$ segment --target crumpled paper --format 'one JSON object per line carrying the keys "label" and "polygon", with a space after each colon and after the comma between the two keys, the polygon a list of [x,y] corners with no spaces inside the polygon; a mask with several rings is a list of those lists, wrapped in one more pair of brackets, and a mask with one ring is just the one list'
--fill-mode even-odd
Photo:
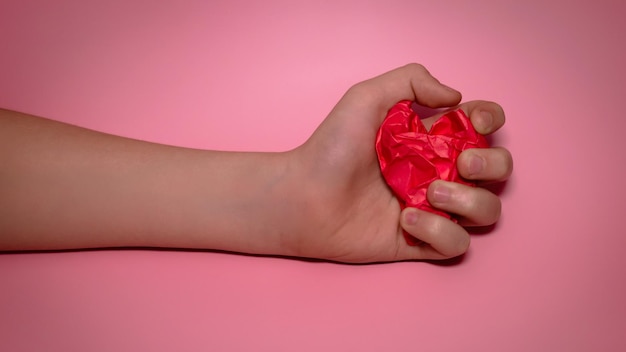
{"label": "crumpled paper", "polygon": [[[377,134],[375,146],[383,177],[398,199],[402,208],[413,207],[443,216],[455,220],[451,215],[430,205],[426,197],[428,186],[437,179],[456,182],[468,185],[475,185],[471,181],[465,180],[459,175],[456,165],[457,159],[461,152],[470,148],[488,148],[488,143],[484,137],[475,131],[469,119],[461,109],[449,112],[436,121],[428,131],[411,107],[412,101],[401,101],[390,109]],[[423,243],[404,231],[404,237],[409,245],[418,245]]]}

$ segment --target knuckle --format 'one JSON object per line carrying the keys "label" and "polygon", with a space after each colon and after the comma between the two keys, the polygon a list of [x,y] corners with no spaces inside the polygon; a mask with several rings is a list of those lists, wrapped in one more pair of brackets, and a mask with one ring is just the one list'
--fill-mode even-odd
{"label": "knuckle", "polygon": [[499,116],[504,116],[504,111],[501,105],[493,101],[489,100],[484,100],[481,102],[485,105],[481,108],[490,110],[493,113]]}
{"label": "knuckle", "polygon": [[497,222],[501,215],[501,200],[494,194],[486,190],[483,190],[485,195],[483,199],[476,209],[478,213],[476,217],[476,222],[480,225],[485,225],[483,226],[491,225]]}
{"label": "knuckle", "polygon": [[498,156],[498,162],[500,173],[499,171],[498,179],[504,180],[508,178],[511,174],[513,170],[513,158],[511,153],[507,149],[503,148],[497,148]]}
{"label": "knuckle", "polygon": [[425,240],[428,243],[438,252],[447,258],[456,257],[466,252],[470,244],[470,238],[466,231],[458,225],[453,223],[448,219],[434,214],[425,214],[417,227],[412,229],[417,231],[417,238]]}
{"label": "knuckle", "polygon": [[459,200],[459,204],[457,204],[458,210],[457,214],[477,225],[482,226],[491,225],[499,220],[501,212],[501,201],[498,196],[483,188],[472,188],[467,190],[464,197]]}
{"label": "knuckle", "polygon": [[503,148],[504,152],[505,163],[507,170],[507,178],[512,173],[513,169],[513,164],[514,164],[512,155],[508,150],[504,149]]}
{"label": "knuckle", "polygon": [[380,89],[376,85],[370,84],[367,80],[356,84],[349,88],[344,98],[352,98],[356,100],[356,102],[363,101],[370,101],[374,99],[379,98],[381,94]]}
{"label": "knuckle", "polygon": [[496,111],[496,112],[500,117],[502,121],[503,124],[505,122],[506,116],[505,112],[503,108],[500,104],[494,102],[493,104],[494,104]]}
{"label": "knuckle", "polygon": [[479,213],[485,208],[485,204],[486,200],[481,188],[468,187],[464,187],[462,191],[457,192],[457,196],[455,198],[455,205],[454,203],[455,210],[454,212],[461,215],[465,217],[475,217],[475,214]]}
{"label": "knuckle", "polygon": [[498,198],[497,197],[497,202],[495,203],[495,207],[493,212],[493,216],[489,225],[496,223],[500,219],[502,211],[502,204],[500,199]]}
{"label": "knuckle", "polygon": [[417,63],[410,63],[405,66],[406,70],[407,68],[412,73],[418,75],[422,75],[428,72],[425,66],[421,64]]}
{"label": "knuckle", "polygon": [[444,246],[439,247],[439,251],[444,255],[450,258],[456,257],[465,253],[468,249],[471,241],[470,237],[467,233],[463,231],[452,233]]}
{"label": "knuckle", "polygon": [[457,243],[456,249],[452,257],[455,257],[463,254],[466,253],[470,246],[471,240],[469,236],[465,235],[465,236],[460,237]]}

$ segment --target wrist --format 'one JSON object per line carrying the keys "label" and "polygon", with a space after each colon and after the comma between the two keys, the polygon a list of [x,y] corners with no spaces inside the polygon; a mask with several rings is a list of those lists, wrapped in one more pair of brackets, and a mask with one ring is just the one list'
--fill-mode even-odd
{"label": "wrist", "polygon": [[267,199],[268,218],[276,219],[273,223],[273,227],[276,231],[273,243],[278,245],[276,254],[298,257],[310,257],[319,258],[328,242],[321,239],[321,235],[325,233],[333,233],[333,224],[328,221],[337,210],[335,197],[336,191],[336,181],[329,177],[329,173],[320,169],[324,161],[311,156],[311,151],[305,145],[291,151],[280,154],[280,181],[271,197]]}
{"label": "wrist", "polygon": [[266,166],[270,169],[269,190],[260,201],[260,213],[265,223],[265,229],[264,234],[268,237],[263,240],[268,246],[266,254],[272,254],[290,256],[301,256],[302,252],[300,248],[302,243],[301,239],[305,234],[311,223],[310,219],[312,211],[312,198],[310,194],[311,188],[307,181],[299,151],[295,150],[275,154]]}
{"label": "wrist", "polygon": [[168,245],[173,247],[204,248],[256,254],[279,255],[293,256],[297,254],[297,236],[301,233],[306,215],[305,189],[298,175],[297,156],[294,152],[272,153],[236,153],[207,151],[199,162],[203,166],[199,177],[185,179],[192,189],[188,191],[189,199],[186,203],[189,207],[183,212],[187,215],[177,221],[182,226],[191,226],[189,233],[194,235],[182,236],[181,242]]}

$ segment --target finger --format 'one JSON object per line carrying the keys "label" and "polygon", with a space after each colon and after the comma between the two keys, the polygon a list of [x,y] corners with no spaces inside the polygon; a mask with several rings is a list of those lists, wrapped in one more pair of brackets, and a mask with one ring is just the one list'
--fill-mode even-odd
{"label": "finger", "polygon": [[495,181],[503,181],[509,178],[513,169],[513,160],[509,151],[500,147],[492,148],[474,148],[463,151],[459,156],[457,160],[457,168],[461,176],[470,180]]}
{"label": "finger", "polygon": [[461,98],[461,94],[457,91],[442,84],[435,78],[430,73],[424,66],[417,64],[409,64],[353,86],[346,95],[345,98],[352,100],[353,97],[362,103],[369,104],[369,108],[374,108],[382,113],[386,113],[393,105],[402,100],[412,100],[417,102],[422,105],[433,108],[454,106],[460,102]]}
{"label": "finger", "polygon": [[501,202],[499,197],[485,189],[478,187],[473,187],[454,182],[450,182],[438,180],[430,184],[427,193],[427,198],[433,207],[461,216],[462,224],[468,226],[482,226],[491,225],[499,220],[501,212]]}
{"label": "finger", "polygon": [[503,109],[499,104],[492,102],[478,100],[464,103],[459,106],[469,117],[476,131],[484,135],[492,133],[496,131],[504,125],[505,121],[505,114]]}
{"label": "finger", "polygon": [[410,246],[403,242],[398,250],[398,254],[401,258],[410,259],[448,259],[462,254],[466,252],[470,243],[470,238],[467,232],[459,225],[441,216],[413,208],[407,208],[403,210],[401,217],[401,225],[403,229],[416,238],[426,243],[428,245],[418,246]]}

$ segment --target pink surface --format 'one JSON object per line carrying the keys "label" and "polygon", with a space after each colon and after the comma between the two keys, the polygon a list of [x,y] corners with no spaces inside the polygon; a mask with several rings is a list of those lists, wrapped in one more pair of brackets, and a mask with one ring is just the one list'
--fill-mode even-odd
{"label": "pink surface", "polygon": [[[624,220],[626,121],[622,116],[626,57],[623,1],[339,1],[329,2],[253,1],[11,0],[0,3],[0,106],[40,115],[122,135],[190,147],[236,150],[286,150],[304,141],[351,84],[408,62],[422,62],[444,82],[463,91],[466,100],[481,98],[499,101],[507,111],[508,123],[494,141],[511,149],[517,169],[502,195],[505,216],[491,233],[474,236],[470,253],[457,265],[410,263],[358,266],[204,252],[132,250],[0,255],[0,351],[338,350],[347,351],[625,351],[626,347],[626,269]],[[235,111],[238,119],[224,119]]]}

